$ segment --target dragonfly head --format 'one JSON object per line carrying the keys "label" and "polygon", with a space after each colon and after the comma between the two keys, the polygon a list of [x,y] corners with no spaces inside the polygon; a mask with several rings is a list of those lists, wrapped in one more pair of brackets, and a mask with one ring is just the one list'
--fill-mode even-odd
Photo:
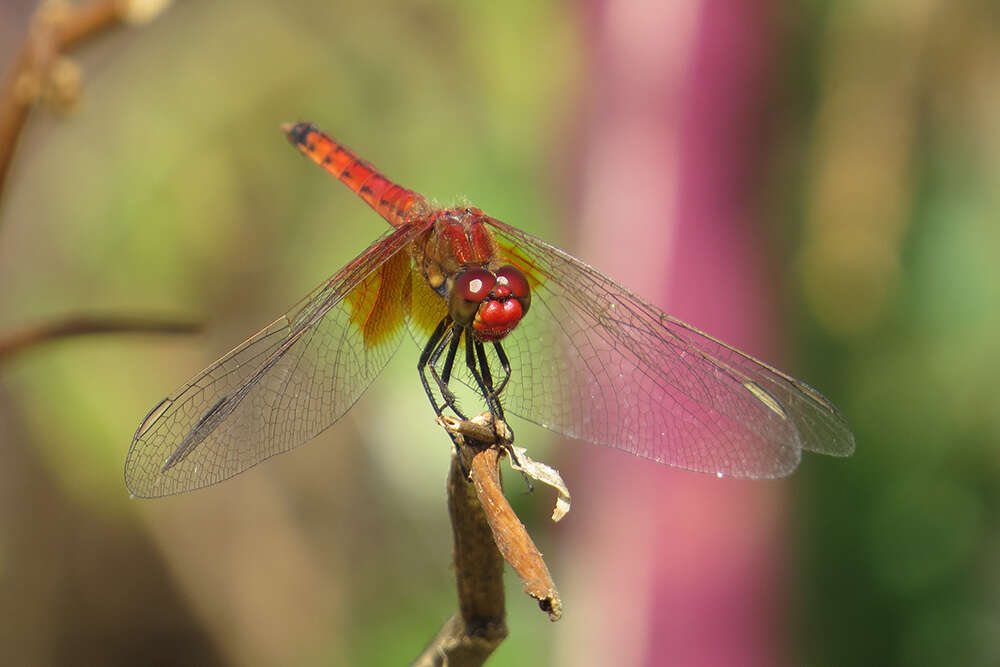
{"label": "dragonfly head", "polygon": [[530,308],[530,290],[527,279],[519,269],[507,264],[493,272],[483,268],[468,268],[457,274],[452,284],[449,300],[449,313],[454,321],[464,327],[470,327],[477,338],[484,341],[499,341],[512,331]]}

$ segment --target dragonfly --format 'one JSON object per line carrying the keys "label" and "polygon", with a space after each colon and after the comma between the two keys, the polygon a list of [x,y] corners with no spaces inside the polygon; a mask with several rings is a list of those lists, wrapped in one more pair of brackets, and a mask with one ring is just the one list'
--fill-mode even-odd
{"label": "dragonfly", "polygon": [[421,195],[391,181],[368,162],[309,122],[281,126],[294,147],[355,192],[389,223],[391,229],[285,313],[159,402],[138,426],[127,455],[124,480],[133,496],[158,497],[214,485],[310,440],[343,417],[382,371],[405,338],[412,337],[422,349],[417,363],[421,384],[438,416],[447,413],[465,419],[452,387],[455,379],[472,387],[495,417],[503,418],[506,411],[568,437],[614,448],[672,467],[721,476],[758,479],[786,476],[798,466],[803,450],[835,456],[851,455],[855,438],[840,412],[817,390],[673,317],[575,257],[472,206],[436,207]]}

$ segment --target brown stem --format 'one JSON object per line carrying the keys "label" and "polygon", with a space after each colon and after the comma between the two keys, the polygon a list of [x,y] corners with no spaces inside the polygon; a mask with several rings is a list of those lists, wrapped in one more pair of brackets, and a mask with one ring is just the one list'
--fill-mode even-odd
{"label": "brown stem", "polygon": [[50,75],[52,66],[65,51],[122,23],[124,3],[119,0],[96,0],[81,4],[43,2],[32,18],[28,32],[10,68],[0,83],[0,193],[3,187],[19,136],[26,122],[30,108],[39,96],[45,82]]}
{"label": "brown stem", "polygon": [[59,15],[56,27],[56,32],[58,39],[58,50],[64,51],[97,36],[104,31],[122,24],[125,14],[124,10],[127,3],[122,0],[96,0],[85,4],[75,4],[67,8]]}
{"label": "brown stem", "polygon": [[112,317],[76,316],[30,327],[7,334],[0,334],[0,362],[6,361],[10,357],[31,347],[47,341],[65,337],[104,333],[128,333],[132,332],[151,333],[195,333],[203,326],[198,322],[157,320],[132,317]]}
{"label": "brown stem", "polygon": [[524,592],[538,601],[540,608],[547,613],[552,621],[558,620],[562,612],[560,599],[548,569],[540,553],[523,524],[514,512],[503,493],[499,473],[499,460],[505,451],[495,446],[476,456],[470,469],[470,476],[480,502],[486,509],[485,515],[496,547],[504,559],[511,565],[522,581]]}
{"label": "brown stem", "polygon": [[454,559],[460,611],[449,619],[412,664],[421,667],[471,667],[481,665],[507,635],[503,581],[503,561],[507,560],[522,579],[525,592],[535,598],[553,621],[561,616],[561,603],[544,561],[524,527],[507,501],[502,490],[500,462],[511,442],[496,436],[497,431],[505,432],[505,428],[488,427],[476,420],[461,422],[444,420],[444,425],[451,435],[459,454],[453,456],[448,481],[449,510],[455,541]]}
{"label": "brown stem", "polygon": [[[465,479],[464,471],[457,456],[453,456],[448,478],[448,506],[454,534],[454,560],[459,602],[459,612],[450,617],[413,663],[413,667],[475,667],[483,663],[507,635],[503,573],[503,560],[494,543],[482,504],[476,494],[475,487]],[[473,465],[484,474],[490,474],[487,468],[490,450],[482,450],[472,457]],[[494,471],[499,479],[499,467]]]}
{"label": "brown stem", "polygon": [[471,420],[461,421],[442,418],[442,423],[453,439],[462,455],[478,500],[482,506],[496,547],[522,580],[524,592],[538,601],[541,609],[549,614],[551,621],[559,620],[562,612],[561,602],[545,562],[526,529],[512,509],[503,493],[500,477],[499,460],[512,449],[513,438],[506,424],[501,421],[494,425],[491,416],[487,413]]}
{"label": "brown stem", "polygon": [[[506,636],[505,617],[505,598],[503,582],[503,560],[494,543],[486,513],[477,488],[466,480],[458,459],[454,457],[450,468],[448,481],[449,512],[452,522],[455,546],[454,555],[460,613],[470,634],[502,638]],[[494,449],[487,449],[473,455],[471,473],[474,477],[491,476],[496,483],[500,483],[499,460]]]}

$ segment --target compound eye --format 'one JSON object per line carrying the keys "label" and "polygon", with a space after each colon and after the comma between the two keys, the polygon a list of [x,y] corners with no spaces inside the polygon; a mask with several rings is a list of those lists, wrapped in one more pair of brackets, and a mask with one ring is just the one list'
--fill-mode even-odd
{"label": "compound eye", "polygon": [[530,289],[528,281],[525,275],[516,267],[510,265],[506,265],[499,268],[496,273],[497,285],[505,285],[510,291],[512,296],[518,300],[522,306],[523,312],[527,312],[530,305]]}
{"label": "compound eye", "polygon": [[488,298],[497,281],[495,275],[484,269],[468,269],[456,277],[452,288],[454,294],[467,301],[478,303]]}

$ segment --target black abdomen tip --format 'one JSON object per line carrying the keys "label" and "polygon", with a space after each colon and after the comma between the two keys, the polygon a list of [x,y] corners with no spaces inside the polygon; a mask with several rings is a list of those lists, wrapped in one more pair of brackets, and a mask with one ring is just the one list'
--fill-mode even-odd
{"label": "black abdomen tip", "polygon": [[299,145],[305,142],[305,136],[317,130],[312,123],[304,122],[299,122],[294,124],[284,124],[280,127],[286,134],[289,141],[294,145]]}

